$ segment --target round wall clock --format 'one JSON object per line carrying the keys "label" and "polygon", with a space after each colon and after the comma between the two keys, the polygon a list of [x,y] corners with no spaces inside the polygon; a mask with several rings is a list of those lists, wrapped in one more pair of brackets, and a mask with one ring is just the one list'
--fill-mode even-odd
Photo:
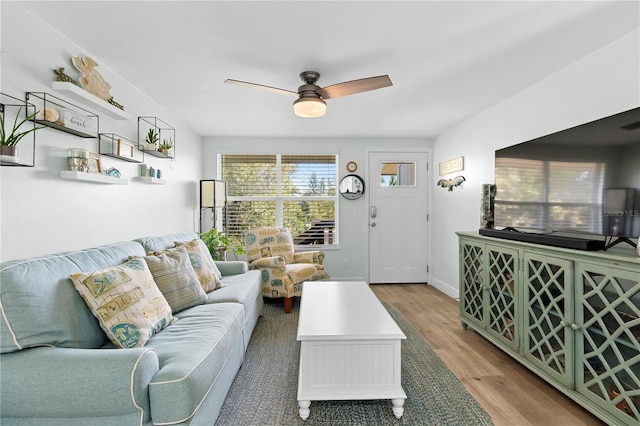
{"label": "round wall clock", "polygon": [[346,167],[347,171],[351,172],[355,172],[357,169],[357,163],[353,161],[351,161],[347,163]]}

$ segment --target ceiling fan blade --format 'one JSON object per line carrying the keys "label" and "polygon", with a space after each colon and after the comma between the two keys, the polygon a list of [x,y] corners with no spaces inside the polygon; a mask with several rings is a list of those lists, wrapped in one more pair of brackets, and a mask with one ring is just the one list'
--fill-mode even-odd
{"label": "ceiling fan blade", "polygon": [[381,88],[387,87],[393,85],[388,75],[379,76],[366,78],[340,83],[322,88],[316,92],[324,99],[333,99],[344,96],[351,95]]}
{"label": "ceiling fan blade", "polygon": [[251,88],[258,89],[281,94],[298,96],[298,93],[293,91],[282,89],[264,85],[253,83],[241,81],[230,79],[225,79],[225,83],[231,84],[239,86]]}

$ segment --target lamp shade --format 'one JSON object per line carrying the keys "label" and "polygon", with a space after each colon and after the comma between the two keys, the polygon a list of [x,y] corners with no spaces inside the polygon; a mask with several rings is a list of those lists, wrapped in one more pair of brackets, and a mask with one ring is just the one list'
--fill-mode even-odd
{"label": "lamp shade", "polygon": [[325,115],[326,111],[326,102],[322,99],[318,97],[302,97],[293,102],[294,113],[298,116],[305,118],[316,118]]}
{"label": "lamp shade", "polygon": [[200,195],[201,193],[200,204],[200,208],[217,208],[224,207],[226,203],[226,181],[218,180],[200,180]]}

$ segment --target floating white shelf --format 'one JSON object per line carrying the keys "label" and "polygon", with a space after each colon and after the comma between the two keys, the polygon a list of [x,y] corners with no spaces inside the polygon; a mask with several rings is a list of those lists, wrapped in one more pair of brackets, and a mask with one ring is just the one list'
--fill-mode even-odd
{"label": "floating white shelf", "polygon": [[65,179],[86,181],[96,183],[109,184],[124,185],[128,185],[128,180],[124,178],[117,178],[96,173],[80,172],[76,171],[60,170],[60,178]]}
{"label": "floating white shelf", "polygon": [[167,180],[163,179],[145,176],[141,177],[138,177],[139,180],[145,183],[152,184],[166,185],[167,184]]}
{"label": "floating white shelf", "polygon": [[85,103],[88,103],[97,109],[113,118],[121,120],[131,120],[131,115],[92,94],[82,88],[75,85],[69,82],[52,81],[52,89],[59,91],[64,92],[75,99]]}

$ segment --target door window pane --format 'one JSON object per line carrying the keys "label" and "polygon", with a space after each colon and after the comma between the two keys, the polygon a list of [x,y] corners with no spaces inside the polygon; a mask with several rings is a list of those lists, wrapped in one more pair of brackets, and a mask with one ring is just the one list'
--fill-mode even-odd
{"label": "door window pane", "polygon": [[416,163],[382,163],[380,173],[380,186],[385,187],[410,186],[416,186]]}

